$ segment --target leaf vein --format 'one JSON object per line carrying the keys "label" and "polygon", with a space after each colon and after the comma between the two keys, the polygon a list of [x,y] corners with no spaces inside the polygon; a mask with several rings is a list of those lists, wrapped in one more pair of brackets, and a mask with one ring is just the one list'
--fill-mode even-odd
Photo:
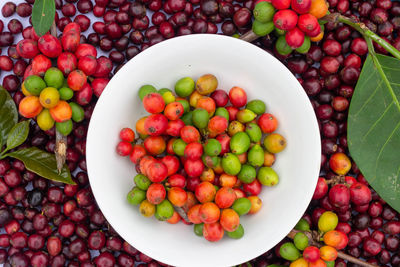
{"label": "leaf vein", "polygon": [[366,106],[374,97],[381,85],[383,81],[381,81],[377,86],[375,90],[374,91],[364,103],[360,108],[356,114],[354,114],[354,116],[358,116],[358,115]]}
{"label": "leaf vein", "polygon": [[378,167],[379,160],[382,155],[382,153],[386,146],[389,142],[398,128],[400,127],[400,122],[398,122],[396,126],[388,137],[380,150],[380,151],[377,157],[375,167],[375,172],[377,169],[377,165]]}
{"label": "leaf vein", "polygon": [[365,139],[369,134],[383,118],[394,103],[394,101],[392,101],[388,107],[387,105],[387,107],[382,114],[375,122],[370,128],[367,132],[363,137],[362,139],[365,140]]}

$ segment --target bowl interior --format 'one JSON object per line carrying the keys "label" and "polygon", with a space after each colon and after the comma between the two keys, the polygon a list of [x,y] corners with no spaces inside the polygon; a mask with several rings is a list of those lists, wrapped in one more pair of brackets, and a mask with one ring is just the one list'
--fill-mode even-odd
{"label": "bowl interior", "polygon": [[[311,105],[300,84],[287,68],[272,56],[258,47],[235,38],[205,34],[174,38],[163,42],[144,51],[128,62],[112,79],[98,101],[90,122],[87,144],[87,162],[90,181],[96,200],[105,216],[117,232],[128,242],[142,252],[159,261],[176,266],[232,266],[254,258],[272,248],[292,229],[304,212],[312,196],[317,180],[320,162],[320,143],[318,125]],[[232,86],[239,86],[245,89],[248,95],[248,100],[261,99],[267,104],[267,111],[275,115],[279,121],[278,132],[285,136],[288,142],[287,148],[277,155],[277,160],[273,167],[280,176],[280,182],[276,187],[270,188],[264,187],[260,196],[264,205],[258,214],[240,217],[246,233],[242,239],[236,240],[225,237],[219,242],[211,243],[193,234],[193,226],[188,226],[181,223],[174,225],[143,217],[139,213],[137,207],[130,206],[126,200],[126,194],[133,186],[133,178],[136,173],[134,166],[128,159],[119,157],[115,151],[119,130],[124,127],[135,127],[135,122],[146,113],[137,94],[138,88],[144,84],[151,84],[158,88],[174,88],[174,84],[180,77],[189,76],[195,79],[206,73],[212,73],[218,78],[219,84],[218,88],[228,91]]]}

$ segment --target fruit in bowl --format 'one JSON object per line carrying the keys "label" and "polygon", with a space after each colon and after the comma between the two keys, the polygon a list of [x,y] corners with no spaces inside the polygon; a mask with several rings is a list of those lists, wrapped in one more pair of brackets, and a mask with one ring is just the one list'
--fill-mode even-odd
{"label": "fruit in bowl", "polygon": [[[271,167],[275,161],[275,154],[281,152],[286,146],[286,139],[281,135],[273,132],[278,128],[278,121],[272,114],[266,113],[266,105],[262,100],[256,99],[247,103],[247,95],[244,89],[235,86],[230,89],[229,94],[218,88],[218,78],[211,74],[206,74],[199,77],[196,82],[190,77],[181,78],[174,85],[176,97],[171,90],[164,88],[157,92],[153,85],[142,85],[138,91],[138,96],[142,98],[144,109],[152,115],[141,117],[135,125],[140,137],[136,139],[134,131],[130,128],[123,128],[119,134],[121,140],[115,148],[119,156],[128,156],[139,172],[134,179],[134,186],[127,195],[127,200],[130,204],[138,206],[145,217],[151,217],[154,213],[155,218],[175,225],[182,219],[185,224],[194,224],[194,232],[209,241],[219,241],[224,235],[225,231],[230,238],[239,239],[244,235],[244,228],[240,223],[240,215],[257,213],[262,205],[262,200],[257,196],[261,193],[262,185],[272,187],[279,183],[278,175]],[[178,175],[183,182],[174,187],[173,181]],[[229,176],[232,181],[227,185],[221,177]]]}
{"label": "fruit in bowl", "polygon": [[[98,101],[90,122],[87,140],[87,164],[90,183],[96,200],[105,216],[115,230],[128,242],[143,253],[162,262],[176,266],[230,266],[239,264],[260,255],[274,246],[286,236],[302,216],[312,197],[318,179],[321,153],[318,126],[312,106],[298,81],[283,64],[264,51],[243,41],[229,37],[209,35],[193,35],[170,39],[147,49],[125,64],[110,81]],[[177,118],[166,134],[179,136],[177,143],[162,141],[162,136],[151,136],[143,146],[133,145],[134,156],[124,159],[115,152],[121,129],[128,127],[134,128],[136,138],[146,139],[146,116],[155,118],[162,116],[176,116],[172,110],[180,110],[179,102],[185,108],[187,100],[192,108],[199,106],[205,110],[192,113],[197,125],[192,125],[202,136],[200,129],[207,129],[209,124],[216,131],[207,137],[221,142],[221,150],[237,159],[229,145],[229,138],[241,129],[239,123],[232,124],[222,136],[218,125],[225,112],[217,111],[218,107],[225,107],[229,99],[229,91],[235,87],[244,89],[248,100],[231,103],[225,109],[231,114],[235,112],[234,105],[246,106],[259,113],[259,99],[266,104],[266,112],[272,114],[279,122],[275,131],[288,141],[286,148],[278,153],[272,167],[279,176],[279,183],[262,191],[257,197],[263,201],[261,206],[256,196],[247,197],[251,204],[250,215],[238,216],[246,234],[236,241],[226,237],[217,242],[210,242],[192,233],[202,234],[201,226],[184,227],[145,217],[156,213],[156,208],[147,200],[141,202],[138,208],[129,204],[126,197],[141,166],[153,163],[150,156],[154,158],[161,151],[174,151],[180,157],[185,156],[185,144],[193,143],[185,138],[193,138],[190,131],[182,136],[176,129],[182,125]],[[201,89],[215,101],[215,111],[208,122],[201,119],[212,114],[207,96],[200,95],[197,90],[186,91],[186,86],[197,82],[202,74],[212,74],[217,78],[218,86],[214,92],[209,91],[215,81],[209,78],[207,85]],[[155,93],[156,87],[164,102],[164,113],[148,114],[144,107],[144,99],[147,94]],[[186,183],[187,198],[194,202],[199,178],[187,178]],[[167,178],[165,184],[169,187],[185,187],[185,180],[180,172]],[[235,169],[230,173],[221,173],[218,180],[223,187],[233,187],[235,183]],[[264,159],[246,165],[274,162],[274,153],[264,153]],[[137,171],[131,160],[135,162],[150,149],[154,155],[144,155],[147,160],[140,160]],[[181,192],[178,188],[171,196],[178,206]],[[176,161],[166,156],[162,163],[167,166]],[[245,203],[235,203],[236,214],[245,213],[246,209],[239,210],[238,204],[247,205]],[[213,153],[215,142],[211,141],[206,153]],[[160,103],[160,97],[152,95],[149,102]],[[191,118],[184,113],[179,119],[186,123]],[[203,174],[203,180],[211,179],[212,175],[211,171]],[[231,96],[240,95],[241,89],[231,90]],[[184,170],[196,171],[198,166],[205,163],[198,164]],[[200,146],[192,145],[194,158]],[[256,123],[259,128],[266,130],[271,125],[260,125]],[[150,129],[153,133],[164,129],[160,128]],[[120,134],[131,138],[133,133]],[[175,95],[175,84],[179,81],[179,85]],[[213,204],[221,202],[219,195]],[[257,147],[264,150],[263,142]],[[207,164],[219,164],[211,160]],[[151,85],[139,90],[144,84]],[[166,191],[164,201],[169,199]],[[211,188],[206,183],[203,189]],[[246,190],[257,190],[258,186]],[[160,186],[151,189],[156,192]],[[210,203],[210,210],[216,208]],[[172,92],[162,88],[171,88]],[[157,109],[158,105],[150,107]],[[135,181],[140,181],[141,175]],[[240,191],[235,189],[235,195]]]}

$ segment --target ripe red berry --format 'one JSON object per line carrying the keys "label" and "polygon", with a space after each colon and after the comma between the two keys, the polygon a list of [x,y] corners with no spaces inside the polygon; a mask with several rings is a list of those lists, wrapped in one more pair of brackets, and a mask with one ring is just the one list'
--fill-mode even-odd
{"label": "ripe red berry", "polygon": [[304,33],[298,28],[296,27],[286,33],[285,38],[288,45],[294,49],[299,47],[303,44],[305,36],[304,37]]}
{"label": "ripe red berry", "polygon": [[292,10],[286,9],[288,10],[281,10],[275,13],[273,20],[274,25],[279,29],[287,31],[292,29],[296,26],[298,19],[298,17],[296,13]]}
{"label": "ripe red berry", "polygon": [[135,134],[133,130],[129,128],[123,128],[120,132],[120,139],[123,141],[129,142],[133,142],[135,137]]}
{"label": "ripe red berry", "polygon": [[120,141],[122,142],[119,142],[116,149],[118,154],[121,156],[127,156],[131,153],[133,148],[131,143],[124,141]]}

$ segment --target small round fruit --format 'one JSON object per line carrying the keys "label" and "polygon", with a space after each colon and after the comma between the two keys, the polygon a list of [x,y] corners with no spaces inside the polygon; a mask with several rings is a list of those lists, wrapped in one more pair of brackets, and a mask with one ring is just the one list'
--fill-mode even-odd
{"label": "small round fruit", "polygon": [[119,135],[120,139],[124,141],[131,142],[133,142],[135,138],[135,134],[133,130],[129,128],[126,127],[126,128],[121,129]]}
{"label": "small round fruit", "polygon": [[297,224],[296,223],[295,229],[301,231],[310,231],[310,226],[308,222],[303,217],[302,220],[301,218]]}
{"label": "small round fruit", "polygon": [[274,132],[277,128],[278,126],[278,122],[276,118],[271,114],[267,113],[265,113],[261,115],[258,120],[257,123],[261,129],[263,133],[270,133]]}
{"label": "small round fruit", "polygon": [[214,186],[209,182],[203,182],[196,186],[195,193],[195,195],[197,199],[200,203],[204,203],[208,202],[213,201],[216,194],[216,190]]}
{"label": "small round fruit", "polygon": [[177,187],[171,187],[168,192],[168,199],[174,206],[181,207],[184,205],[187,199],[187,195],[186,191],[181,188]]}
{"label": "small round fruit", "polygon": [[312,2],[308,13],[314,16],[318,19],[319,19],[326,15],[328,11],[328,5],[326,1],[327,0],[312,0]]}
{"label": "small round fruit", "polygon": [[151,203],[146,199],[142,201],[139,207],[139,212],[145,217],[150,217],[154,215],[156,209],[155,205]]}
{"label": "small round fruit", "polygon": [[39,96],[41,91],[45,88],[46,88],[46,84],[42,78],[40,76],[36,75],[30,75],[24,82],[24,84],[27,91],[32,95]]}
{"label": "small round fruit", "polygon": [[293,261],[297,260],[300,256],[300,252],[299,251],[292,242],[288,242],[286,243],[285,243],[281,246],[279,251],[282,258],[287,259],[285,260]]}
{"label": "small round fruit", "polygon": [[35,117],[40,114],[43,108],[41,104],[40,103],[39,97],[33,95],[31,96],[27,96],[23,98],[19,104],[19,112],[23,117],[27,118],[31,118]]}
{"label": "small round fruit", "polygon": [[261,100],[255,99],[257,100],[252,100],[247,103],[246,108],[254,112],[255,114],[260,115],[264,113],[266,109],[266,107],[265,103]]}
{"label": "small round fruit", "polygon": [[256,4],[256,5],[254,8],[253,13],[255,20],[260,21],[258,22],[264,23],[272,21],[273,17],[274,13],[275,15],[275,10],[272,4],[266,1],[264,1]]}
{"label": "small round fruit", "polygon": [[202,204],[199,210],[199,215],[202,222],[207,223],[213,223],[217,222],[220,218],[220,210],[216,204],[212,202],[209,202]]}
{"label": "small round fruit", "polygon": [[223,156],[222,161],[222,167],[225,173],[229,174],[230,175],[236,175],[240,172],[241,168],[241,164],[240,161],[236,155],[231,153],[227,153]]}
{"label": "small round fruit", "polygon": [[318,222],[318,229],[322,232],[328,232],[335,229],[338,223],[338,217],[334,212],[330,211],[326,211],[319,217]]}
{"label": "small round fruit", "polygon": [[74,91],[67,87],[63,87],[59,89],[60,99],[63,100],[67,100],[65,101],[72,99],[73,95],[74,95]]}
{"label": "small round fruit", "polygon": [[175,92],[178,96],[183,97],[187,97],[191,95],[195,88],[195,83],[193,79],[189,77],[184,77],[177,81],[175,85]]}
{"label": "small round fruit", "polygon": [[232,88],[231,89],[229,92],[229,99],[233,106],[239,108],[245,106],[247,102],[247,95],[245,91],[241,88],[236,86]]}
{"label": "small round fruit", "polygon": [[46,83],[48,87],[53,87],[58,89],[59,88],[63,85],[64,81],[64,76],[63,74],[59,69],[55,67],[50,67],[46,72],[44,76],[44,80]]}
{"label": "small round fruit", "polygon": [[142,201],[146,199],[146,192],[136,187],[135,187],[130,191],[128,192],[127,196],[127,200],[129,204],[134,205],[139,205]]}
{"label": "small round fruit", "polygon": [[230,238],[235,239],[239,239],[243,237],[244,233],[244,229],[242,225],[240,223],[239,225],[235,231],[230,232],[226,232],[226,233]]}
{"label": "small round fruit", "polygon": [[151,184],[151,180],[144,175],[142,174],[138,174],[134,177],[134,181],[136,185],[139,189],[144,190],[146,191]]}
{"label": "small round fruit", "polygon": [[235,202],[236,198],[236,194],[232,188],[228,187],[221,187],[217,192],[215,196],[215,203],[216,203],[218,207],[222,209],[231,207],[234,202]]}
{"label": "small round fruit", "polygon": [[163,185],[158,183],[154,183],[150,185],[146,193],[146,197],[149,202],[155,205],[159,204],[165,199],[166,195],[166,191]]}
{"label": "small round fruit", "polygon": [[309,240],[307,236],[303,233],[302,232],[298,232],[294,237],[293,241],[297,249],[302,250],[306,249],[307,248],[309,244]]}
{"label": "small round fruit", "polygon": [[194,229],[193,229],[195,234],[198,236],[203,236],[203,233],[204,223],[200,223],[198,224],[194,224]]}
{"label": "small round fruit", "polygon": [[211,156],[218,156],[221,152],[222,147],[220,142],[215,139],[208,139],[204,145],[204,151],[206,155]]}
{"label": "small round fruit", "polygon": [[220,216],[220,221],[221,225],[225,231],[230,232],[235,231],[238,227],[240,223],[240,219],[238,214],[232,209],[223,209]]}
{"label": "small round fruit", "polygon": [[40,99],[40,102],[43,107],[46,108],[50,109],[54,107],[58,104],[60,97],[59,91],[56,88],[52,87],[47,87],[41,91],[39,99]]}
{"label": "small round fruit", "polygon": [[276,172],[270,167],[261,167],[258,172],[257,177],[257,178],[260,182],[262,184],[266,186],[273,186],[277,184],[279,182],[279,178]]}
{"label": "small round fruit", "polygon": [[307,261],[303,258],[298,258],[298,259],[292,262],[291,263],[289,266],[290,267],[309,267],[309,265]]}
{"label": "small round fruit", "polygon": [[250,200],[251,204],[251,207],[249,212],[247,213],[250,214],[254,214],[258,212],[261,209],[262,205],[262,200],[257,196],[248,196],[250,197],[246,197]]}
{"label": "small round fruit", "polygon": [[184,109],[182,104],[178,102],[174,102],[167,104],[164,111],[164,115],[170,120],[176,120],[180,118],[183,114],[184,113]]}
{"label": "small round fruit", "polygon": [[67,78],[67,80],[69,88],[75,91],[77,91],[81,90],[83,86],[87,83],[87,77],[86,75],[83,71],[79,70],[75,70],[71,72],[70,72]]}
{"label": "small round fruit", "polygon": [[271,153],[275,154],[281,152],[286,146],[286,140],[283,136],[279,134],[274,133],[265,137],[264,141],[263,142],[265,148]]}
{"label": "small round fruit", "polygon": [[67,136],[71,133],[73,129],[73,124],[71,119],[61,122],[56,122],[56,127],[57,131],[59,131],[62,135]]}
{"label": "small round fruit", "polygon": [[324,243],[329,246],[336,248],[338,250],[340,250],[346,247],[348,242],[348,238],[347,235],[339,231],[333,230],[330,231],[324,234],[323,239]]}
{"label": "small round fruit", "polygon": [[305,37],[304,33],[298,28],[296,27],[287,32],[285,35],[285,39],[287,43],[291,48],[295,49],[301,47],[302,43],[303,44]]}
{"label": "small round fruit", "polygon": [[163,111],[165,107],[165,102],[161,95],[157,93],[148,93],[143,99],[143,105],[146,111],[150,113],[155,114],[163,112]]}
{"label": "small round fruit", "polygon": [[147,94],[152,93],[156,93],[157,91],[155,87],[151,85],[144,85],[139,88],[138,94],[141,100],[143,101],[144,98]]}
{"label": "small round fruit", "polygon": [[143,100],[143,105],[146,111],[153,114],[161,113],[164,110],[165,106],[165,102],[161,95],[157,93],[150,93],[146,95]]}
{"label": "small round fruit", "polygon": [[336,249],[330,246],[324,246],[320,248],[320,256],[322,260],[327,261],[335,261],[338,255],[338,253]]}
{"label": "small round fruit", "polygon": [[202,108],[196,108],[192,113],[192,119],[193,125],[200,129],[203,129],[207,127],[209,120],[209,116],[208,111]]}
{"label": "small round fruit", "polygon": [[184,156],[184,152],[187,145],[182,139],[177,139],[173,142],[172,146],[174,153],[179,156]]}
{"label": "small round fruit", "polygon": [[57,105],[50,109],[50,113],[53,119],[57,122],[63,122],[68,120],[71,119],[72,115],[72,110],[70,106],[66,101],[60,100]]}
{"label": "small round fruit", "polygon": [[276,27],[277,28],[286,31],[288,31],[292,29],[296,26],[298,20],[298,16],[297,15],[294,11],[289,9],[284,9],[286,10],[280,10],[274,14],[273,21]]}
{"label": "small round fruit", "polygon": [[314,246],[309,246],[303,251],[303,255],[304,259],[308,262],[313,262],[317,261],[320,257],[320,252],[318,248]]}
{"label": "small round fruit", "polygon": [[251,201],[247,198],[244,197],[236,199],[232,206],[232,209],[236,211],[240,217],[241,216],[247,214],[250,210],[252,206]]}
{"label": "small round fruit", "polygon": [[39,127],[44,131],[50,130],[54,125],[55,121],[53,119],[50,114],[50,111],[47,109],[43,109],[39,115],[38,115],[36,120],[38,124]]}
{"label": "small round fruit", "polygon": [[151,163],[148,167],[147,171],[146,172],[149,179],[154,183],[159,183],[163,181],[167,178],[168,170],[164,163],[156,161],[156,162]]}
{"label": "small round fruit", "polygon": [[311,42],[310,37],[306,36],[305,35],[304,40],[303,44],[300,47],[296,48],[296,51],[302,54],[306,54],[309,50],[311,46]]}
{"label": "small round fruit", "polygon": [[252,166],[248,164],[243,164],[240,171],[238,175],[238,177],[242,182],[247,184],[252,182],[255,180],[257,173],[256,169]]}
{"label": "small round fruit", "polygon": [[284,35],[281,36],[280,35],[275,43],[275,48],[277,52],[281,55],[286,56],[290,54],[293,50],[287,43]]}
{"label": "small round fruit", "polygon": [[216,90],[218,85],[218,81],[216,77],[214,75],[210,74],[204,74],[206,75],[202,75],[196,82],[196,90],[199,94],[203,95],[207,95],[212,93]]}
{"label": "small round fruit", "polygon": [[158,219],[164,221],[169,219],[173,216],[174,212],[174,210],[173,206],[169,201],[165,199],[160,204],[156,205],[156,212],[155,214],[157,215]]}
{"label": "small round fruit", "polygon": [[203,231],[203,235],[205,239],[211,242],[215,242],[221,240],[224,234],[224,231],[220,223],[218,222],[214,222],[216,223],[208,223],[204,224]]}
{"label": "small round fruit", "polygon": [[332,155],[329,161],[329,165],[330,167],[336,174],[341,175],[346,175],[351,168],[351,162],[347,155],[343,153],[336,153]]}

